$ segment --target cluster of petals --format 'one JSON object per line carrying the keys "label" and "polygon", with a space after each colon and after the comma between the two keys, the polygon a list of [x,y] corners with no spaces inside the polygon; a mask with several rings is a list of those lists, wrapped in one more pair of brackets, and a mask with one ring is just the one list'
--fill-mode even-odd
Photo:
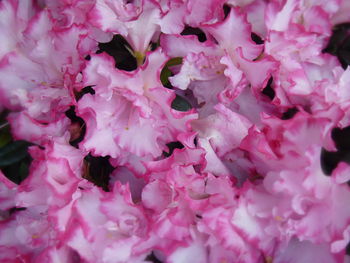
{"label": "cluster of petals", "polygon": [[[326,175],[320,159],[324,151],[337,152],[337,146],[331,137],[334,129],[342,129],[350,125],[350,69],[344,69],[336,57],[324,52],[335,25],[350,21],[350,6],[348,0],[205,0],[60,0],[1,0],[0,8],[0,110],[9,112],[7,117],[13,138],[30,142],[29,153],[32,159],[28,176],[18,186],[0,171],[0,262],[25,262],[148,263],[154,258],[167,263],[310,263],[347,263],[346,247],[350,241],[350,187],[350,165],[340,161],[330,174]],[[116,67],[116,60],[108,53],[99,51],[101,44],[110,42],[116,34],[124,39],[128,50],[135,59],[138,67],[129,71]],[[103,188],[91,182],[87,158],[106,158],[113,169],[109,176],[108,185]],[[84,122],[84,138],[73,146],[75,124],[67,114],[70,109]],[[187,111],[176,109],[174,102],[179,98],[186,100],[190,107]],[[161,80],[164,68],[171,71],[168,88]],[[184,33],[188,28],[202,32],[203,40],[197,35]],[[266,96],[266,88],[273,89],[273,96]],[[168,149],[174,143],[182,147]],[[174,59],[182,63],[171,64]]]}

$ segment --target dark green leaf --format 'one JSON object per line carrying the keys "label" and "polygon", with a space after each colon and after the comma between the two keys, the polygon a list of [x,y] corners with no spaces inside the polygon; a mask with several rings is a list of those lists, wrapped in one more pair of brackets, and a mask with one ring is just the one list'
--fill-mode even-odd
{"label": "dark green leaf", "polygon": [[182,57],[176,57],[171,59],[166,63],[166,66],[169,67],[182,64]]}
{"label": "dark green leaf", "polygon": [[26,157],[28,153],[27,152],[26,150],[22,149],[15,152],[11,152],[11,153],[5,156],[0,158],[0,167],[2,167],[6,166],[11,165],[20,161]]}
{"label": "dark green leaf", "polygon": [[19,170],[19,175],[20,181],[22,181],[28,176],[29,172],[29,163],[25,161],[23,161],[20,163]]}
{"label": "dark green leaf", "polygon": [[11,136],[9,131],[8,130],[7,128],[6,130],[5,130],[1,132],[0,133],[0,148],[1,148],[8,144],[11,140]]}
{"label": "dark green leaf", "polygon": [[28,142],[22,141],[15,141],[11,143],[6,145],[6,146],[0,148],[0,158],[5,157],[5,156],[14,152],[16,152],[22,149],[24,149],[26,150],[30,144]]}
{"label": "dark green leaf", "polygon": [[177,94],[175,98],[172,102],[171,107],[176,110],[179,111],[185,112],[190,110],[192,107],[190,103],[184,98],[178,95]]}
{"label": "dark green leaf", "polygon": [[[29,166],[32,160],[28,152],[28,148],[31,144],[25,141],[13,141],[11,134],[9,125],[3,125],[0,131],[0,166],[1,170],[6,177],[10,180],[17,184],[19,184],[28,176],[29,172]],[[7,124],[6,119],[7,114],[8,113],[4,112],[0,114],[0,119],[1,123]]]}
{"label": "dark green leaf", "polygon": [[164,67],[162,70],[160,77],[161,83],[162,81],[163,86],[168,87],[169,87],[170,84],[169,79],[169,78],[172,74],[172,73],[169,69],[168,67]]}
{"label": "dark green leaf", "polygon": [[171,86],[170,82],[169,81],[169,77],[172,76],[172,73],[170,69],[168,68],[170,67],[182,64],[182,58],[180,57],[176,57],[171,59],[166,63],[166,64],[162,70],[160,75],[160,79],[163,85],[164,86],[170,88]]}
{"label": "dark green leaf", "polygon": [[21,160],[28,156],[27,150],[29,145],[31,145],[27,142],[23,141],[15,141],[13,142],[8,144],[0,148],[0,167],[8,166],[20,161]]}
{"label": "dark green leaf", "polygon": [[20,162],[16,162],[10,165],[4,167],[0,167],[5,176],[12,181],[17,184],[20,184],[29,174],[29,167],[32,160],[32,158],[27,154]]}

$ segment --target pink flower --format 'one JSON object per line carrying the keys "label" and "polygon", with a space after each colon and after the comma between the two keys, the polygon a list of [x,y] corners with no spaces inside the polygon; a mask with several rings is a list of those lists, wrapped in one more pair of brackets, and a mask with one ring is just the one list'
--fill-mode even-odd
{"label": "pink flower", "polygon": [[206,24],[211,24],[223,19],[223,11],[222,7],[225,1],[219,0],[202,2],[197,0],[172,1],[163,1],[165,2],[161,7],[164,14],[161,20],[160,27],[161,25],[161,31],[168,34],[179,34],[184,28],[186,24],[192,27],[199,27]]}
{"label": "pink flower", "polygon": [[[0,6],[0,159],[5,158],[12,142],[7,139],[7,119],[12,139],[29,141],[31,161],[28,176],[18,186],[10,181],[16,165],[4,166],[0,161],[0,262],[89,262],[106,263],[149,262],[150,254],[163,262],[204,263],[240,262],[245,263],[346,262],[345,250],[350,241],[349,173],[347,141],[340,146],[335,128],[346,134],[350,119],[349,100],[350,71],[341,69],[346,64],[327,52],[340,54],[343,50],[328,46],[335,25],[349,21],[347,1],[255,0],[137,0],[133,1],[115,0],[48,0],[32,1],[2,0]],[[136,70],[126,71],[115,68],[115,61],[107,53],[95,54],[101,43],[119,39],[113,35],[120,35],[126,40],[137,63]],[[88,168],[89,159],[101,158],[113,167],[103,190],[97,186],[98,171]],[[192,110],[177,111],[179,96],[187,101]],[[68,143],[78,138],[83,140],[74,147]],[[340,38],[344,47],[348,40],[344,33]],[[325,160],[328,151],[336,160]]]}
{"label": "pink flower", "polygon": [[[78,191],[75,199],[70,207],[71,211],[71,218],[68,222],[67,233],[64,238],[66,244],[78,252],[81,258],[90,262],[126,262],[141,257],[145,257],[144,252],[138,248],[139,244],[147,238],[148,228],[148,220],[140,206],[133,204],[128,187],[123,186],[117,181],[112,193],[103,192],[95,187],[84,186],[84,189]],[[120,251],[116,255],[115,250]]]}
{"label": "pink flower", "polygon": [[44,145],[45,149],[43,150],[35,146],[30,147],[30,151],[31,155],[34,160],[31,165],[29,175],[21,184],[18,188],[18,192],[16,198],[17,205],[24,207],[49,206],[50,208],[61,207],[69,202],[70,202],[72,194],[77,190],[78,184],[81,180],[83,154],[80,150],[76,149],[64,142],[52,142]]}
{"label": "pink flower", "polygon": [[160,66],[165,63],[166,57],[160,50],[150,54],[145,64],[138,71],[131,73],[123,72],[114,68],[112,59],[104,55],[94,56],[85,71],[86,85],[95,85],[96,95],[86,94],[78,103],[78,113],[87,123],[87,133],[82,144],[85,149],[93,150],[94,154],[109,155],[114,158],[120,156],[122,150],[142,157],[150,155],[154,158],[159,156],[165,148],[166,143],[176,140],[176,136],[181,132],[189,130],[188,121],[197,117],[192,110],[186,113],[175,112],[170,106],[175,94],[171,91],[162,87],[160,81],[157,77],[160,73]]}

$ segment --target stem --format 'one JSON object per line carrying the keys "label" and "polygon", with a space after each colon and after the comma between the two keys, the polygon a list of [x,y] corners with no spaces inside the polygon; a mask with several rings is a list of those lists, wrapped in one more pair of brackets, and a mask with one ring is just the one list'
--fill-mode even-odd
{"label": "stem", "polygon": [[9,124],[10,123],[6,122],[2,124],[0,124],[0,130],[8,126]]}
{"label": "stem", "polygon": [[134,55],[135,57],[137,62],[137,66],[139,67],[143,64],[144,60],[144,54],[140,53],[142,52],[137,51],[133,53],[135,54]]}
{"label": "stem", "polygon": [[138,51],[134,51],[126,45],[124,45],[127,50],[136,58],[137,66],[138,67],[139,67],[143,64],[145,55],[142,53]]}

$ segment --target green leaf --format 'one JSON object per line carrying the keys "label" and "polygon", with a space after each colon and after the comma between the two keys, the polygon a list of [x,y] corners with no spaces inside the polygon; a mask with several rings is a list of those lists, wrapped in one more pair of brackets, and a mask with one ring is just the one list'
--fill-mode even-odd
{"label": "green leaf", "polygon": [[168,67],[169,67],[182,64],[183,59],[181,58],[183,57],[176,57],[171,59],[166,63],[167,68]]}
{"label": "green leaf", "polygon": [[29,163],[31,162],[29,162],[25,160],[21,162],[19,168],[19,174],[20,182],[22,181],[28,176],[29,172]]}
{"label": "green leaf", "polygon": [[10,133],[5,130],[6,131],[1,132],[0,135],[0,148],[4,147],[6,145],[11,141],[11,137]]}
{"label": "green leaf", "polygon": [[162,81],[163,86],[167,87],[171,87],[171,85],[169,81],[169,77],[172,76],[172,73],[170,69],[168,68],[170,67],[182,64],[182,58],[180,57],[176,57],[171,59],[165,64],[165,65],[161,72],[160,77],[161,83]]}
{"label": "green leaf", "polygon": [[27,156],[28,156],[27,150],[29,145],[31,145],[27,142],[23,141],[15,141],[13,142],[8,144],[0,148],[0,167],[8,166],[18,162],[25,158]]}
{"label": "green leaf", "polygon": [[27,155],[27,151],[25,150],[20,150],[16,152],[12,152],[12,153],[5,156],[0,159],[0,167],[8,166],[18,162],[25,158]]}
{"label": "green leaf", "polygon": [[190,110],[192,107],[190,103],[184,98],[178,95],[176,95],[175,99],[172,101],[171,108],[176,110],[179,111],[185,112]]}
{"label": "green leaf", "polygon": [[6,117],[8,114],[7,110],[0,113],[0,168],[3,173],[8,179],[17,184],[19,184],[28,176],[29,172],[29,166],[32,160],[32,159],[28,153],[28,148],[31,144],[25,141],[13,141],[11,134],[10,127],[6,119]]}
{"label": "green leaf", "polygon": [[169,69],[168,67],[164,67],[162,70],[160,77],[161,83],[162,81],[163,86],[168,87],[169,87],[170,84],[169,79],[169,78],[172,74],[172,73]]}
{"label": "green leaf", "polygon": [[0,157],[2,157],[6,156],[6,155],[17,151],[25,148],[26,149],[29,145],[29,143],[25,141],[14,141],[12,143],[0,148]]}

